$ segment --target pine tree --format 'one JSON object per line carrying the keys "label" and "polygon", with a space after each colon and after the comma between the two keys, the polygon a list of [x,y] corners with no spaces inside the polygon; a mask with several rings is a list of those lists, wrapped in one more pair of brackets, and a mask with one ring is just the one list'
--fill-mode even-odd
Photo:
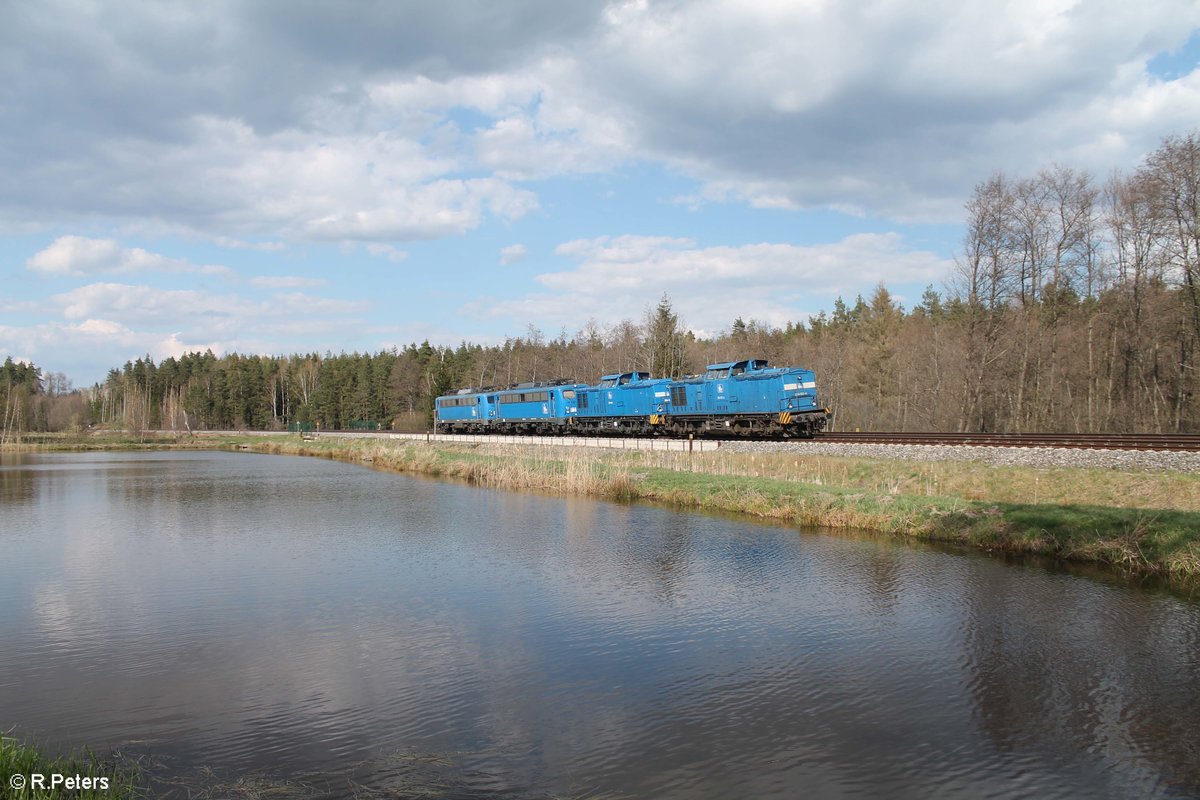
{"label": "pine tree", "polygon": [[647,366],[654,377],[680,377],[686,372],[685,337],[679,328],[678,317],[673,311],[668,296],[664,293],[656,309],[648,314],[646,346],[647,352]]}

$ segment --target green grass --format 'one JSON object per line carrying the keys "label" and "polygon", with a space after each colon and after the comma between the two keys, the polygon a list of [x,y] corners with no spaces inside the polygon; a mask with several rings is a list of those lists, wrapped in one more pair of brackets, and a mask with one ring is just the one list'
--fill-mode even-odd
{"label": "green grass", "polygon": [[684,506],[734,511],[824,527],[864,529],[921,539],[958,542],[991,549],[1110,564],[1133,572],[1183,577],[1200,577],[1200,513],[1194,511],[1153,510],[1086,505],[1038,504],[969,500],[959,497],[870,492],[854,487],[805,484],[774,479],[649,471],[639,483],[640,496],[669,501]]}
{"label": "green grass", "polygon": [[[5,736],[0,736],[0,798],[7,800],[109,800],[125,800],[147,796],[141,785],[141,772],[135,763],[127,763],[118,756],[102,759],[89,752],[54,758],[47,757],[37,748]],[[94,781],[92,788],[66,788],[65,784],[51,788],[52,777],[56,774],[72,779],[82,778]],[[36,775],[44,776],[44,789],[33,785]]]}
{"label": "green grass", "polygon": [[249,438],[235,436],[214,436],[194,437],[186,433],[150,432],[140,437],[131,435],[125,432],[100,430],[86,433],[46,433],[24,434],[19,442],[11,441],[0,447],[0,452],[69,452],[179,449],[211,449]]}

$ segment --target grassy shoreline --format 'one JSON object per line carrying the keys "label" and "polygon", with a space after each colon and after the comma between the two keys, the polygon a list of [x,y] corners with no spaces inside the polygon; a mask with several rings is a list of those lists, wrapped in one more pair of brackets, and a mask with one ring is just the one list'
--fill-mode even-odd
{"label": "grassy shoreline", "polygon": [[[143,787],[141,771],[136,762],[129,762],[118,755],[103,760],[90,752],[54,758],[47,757],[39,748],[0,734],[0,797],[16,800],[49,800],[53,798],[75,798],[79,800],[130,800],[147,796]],[[61,776],[62,783],[51,788],[54,775]],[[42,786],[34,785],[34,780],[41,780]]]}
{"label": "grassy shoreline", "polygon": [[[481,486],[667,503],[679,508],[733,512],[787,523],[831,529],[858,529],[905,538],[957,543],[988,550],[1105,564],[1129,574],[1159,576],[1182,586],[1200,580],[1200,475],[1124,473],[1109,470],[1006,468],[959,462],[935,464],[842,457],[779,457],[714,453],[698,454],[565,448],[338,440],[301,441],[294,438],[247,441],[235,445],[255,452],[326,457],[363,463],[388,470],[460,479]],[[1123,505],[1111,504],[1125,485]],[[1138,483],[1140,492],[1128,492],[1128,483]]]}
{"label": "grassy shoreline", "polygon": [[23,450],[138,449],[237,449],[265,453],[328,457],[400,472],[454,478],[483,486],[667,503],[679,508],[732,512],[789,523],[831,529],[859,529],[902,538],[956,543],[988,550],[1110,565],[1124,574],[1161,577],[1174,585],[1191,588],[1200,585],[1200,475],[1071,468],[994,467],[974,462],[932,462],[786,454],[698,453],[328,438],[305,441],[293,434],[270,436],[165,437],[144,442],[110,437],[27,444]]}

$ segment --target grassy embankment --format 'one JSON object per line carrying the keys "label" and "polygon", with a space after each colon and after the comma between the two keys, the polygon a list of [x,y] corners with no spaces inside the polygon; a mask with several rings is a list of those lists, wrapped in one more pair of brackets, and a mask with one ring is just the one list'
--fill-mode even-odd
{"label": "grassy embankment", "polygon": [[1200,579],[1200,475],[1164,472],[1128,472],[1106,469],[997,467],[975,462],[928,462],[785,454],[699,453],[388,442],[328,439],[309,441],[282,437],[267,440],[249,439],[234,445],[262,452],[322,456],[369,463],[379,468],[463,479],[482,486],[590,495],[624,500],[645,499],[691,508],[737,512],[804,525],[867,530],[910,538],[963,543],[988,549],[1109,564],[1133,573],[1152,574],[1185,581]]}
{"label": "grassy embankment", "polygon": [[932,462],[786,454],[699,453],[455,444],[323,438],[306,442],[295,436],[156,437],[142,441],[115,433],[97,436],[48,438],[25,447],[38,450],[182,448],[197,449],[238,448],[262,452],[320,456],[367,463],[384,469],[461,479],[483,486],[665,502],[681,507],[737,512],[804,525],[873,531],[902,537],[953,542],[994,550],[1108,564],[1131,573],[1156,575],[1191,584],[1200,583],[1200,474],[1070,468],[995,467],[975,462]]}
{"label": "grassy embankment", "polygon": [[222,437],[192,436],[186,433],[151,432],[138,436],[119,431],[98,430],[94,432],[74,433],[25,433],[18,438],[14,437],[0,446],[0,452],[70,452],[163,450],[180,449],[215,449],[229,443],[245,441],[245,436]]}
{"label": "grassy embankment", "polygon": [[[135,764],[119,764],[111,760],[102,760],[90,753],[50,759],[44,755],[35,747],[21,743],[11,738],[0,736],[0,797],[15,800],[58,800],[68,798],[75,800],[127,800],[146,796],[142,788],[140,771]],[[68,789],[61,785],[53,789],[49,788],[51,777],[55,774],[68,778],[88,778],[96,782],[89,788]],[[36,788],[29,783],[34,773],[44,776],[45,788]]]}

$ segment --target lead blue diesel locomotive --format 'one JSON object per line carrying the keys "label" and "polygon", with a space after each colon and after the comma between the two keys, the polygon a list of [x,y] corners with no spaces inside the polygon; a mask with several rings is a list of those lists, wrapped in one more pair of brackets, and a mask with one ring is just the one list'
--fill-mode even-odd
{"label": "lead blue diesel locomotive", "polygon": [[751,359],[709,365],[703,376],[671,381],[668,401],[657,406],[649,421],[652,427],[664,429],[672,435],[699,434],[736,436],[812,437],[823,429],[830,411],[818,404],[814,372],[800,368],[771,368],[766,360]]}
{"label": "lead blue diesel locomotive", "polygon": [[655,379],[640,371],[605,375],[595,387],[567,382],[519,385],[503,391],[462,390],[457,394],[437,398],[435,405],[435,430],[440,433],[468,432],[487,433],[755,436],[811,438],[825,427],[830,411],[818,404],[814,372],[799,368],[771,368],[764,359],[751,359],[710,365],[704,375],[678,379]]}

